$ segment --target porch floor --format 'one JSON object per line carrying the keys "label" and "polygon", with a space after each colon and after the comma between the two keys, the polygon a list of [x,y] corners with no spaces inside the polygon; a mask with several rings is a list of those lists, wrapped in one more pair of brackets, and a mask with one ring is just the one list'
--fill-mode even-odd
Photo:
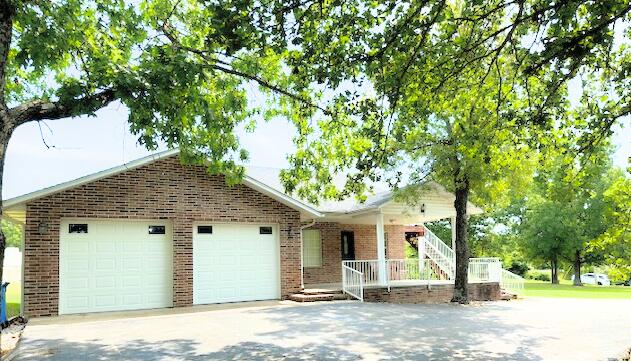
{"label": "porch floor", "polygon": [[[452,284],[455,282],[452,280],[390,280],[390,287],[402,287],[415,286],[436,285],[443,285]],[[304,291],[309,292],[333,292],[342,290],[342,283],[340,282],[338,283],[331,283],[309,284],[305,284]],[[387,287],[375,284],[366,284],[363,288],[376,288]]]}

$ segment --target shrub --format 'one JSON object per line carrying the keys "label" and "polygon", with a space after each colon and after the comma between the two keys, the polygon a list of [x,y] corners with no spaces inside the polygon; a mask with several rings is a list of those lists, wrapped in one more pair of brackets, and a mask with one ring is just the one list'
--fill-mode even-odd
{"label": "shrub", "polygon": [[508,270],[523,277],[525,277],[529,269],[529,267],[525,262],[515,260],[517,261],[513,261]]}
{"label": "shrub", "polygon": [[550,282],[551,280],[550,275],[543,273],[539,273],[541,274],[537,274],[534,279],[537,280],[541,281]]}
{"label": "shrub", "polygon": [[529,270],[526,274],[526,278],[534,280],[536,280],[548,282],[551,280],[549,272],[546,270]]}

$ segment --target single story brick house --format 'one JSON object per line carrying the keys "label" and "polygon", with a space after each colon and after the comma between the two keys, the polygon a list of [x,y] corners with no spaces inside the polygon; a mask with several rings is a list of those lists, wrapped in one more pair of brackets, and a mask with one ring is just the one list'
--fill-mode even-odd
{"label": "single story brick house", "polygon": [[[421,225],[425,222],[454,216],[452,195],[436,184],[423,198],[419,207],[410,207],[393,200],[390,192],[378,193],[361,204],[351,200],[313,205],[284,193],[279,183],[277,170],[250,167],[241,185],[227,186],[222,175],[209,175],[202,166],[181,165],[177,150],[170,150],[65,183],[4,201],[3,216],[24,225],[23,264],[23,313],[30,318],[65,314],[185,306],[203,304],[286,298],[292,294],[317,284],[343,284],[353,294],[352,287],[373,285],[391,288],[391,281],[406,281],[413,272],[415,279],[422,279],[421,270],[437,282],[453,279],[453,270],[440,257],[452,257],[424,250],[414,272],[405,264],[406,234],[445,252],[454,251],[448,245],[436,243]],[[362,281],[353,286],[352,276],[361,273]],[[471,214],[482,212],[476,206],[470,205]],[[384,293],[374,298],[384,299]]]}

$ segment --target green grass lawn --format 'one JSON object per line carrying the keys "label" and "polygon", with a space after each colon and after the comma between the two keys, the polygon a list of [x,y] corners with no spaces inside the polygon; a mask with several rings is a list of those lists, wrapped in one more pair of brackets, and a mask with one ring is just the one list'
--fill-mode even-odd
{"label": "green grass lawn", "polygon": [[14,316],[19,315],[20,311],[21,295],[21,283],[13,282],[8,285],[7,291],[7,317],[9,318]]}
{"label": "green grass lawn", "polygon": [[581,287],[576,287],[572,285],[571,281],[562,280],[560,285],[554,285],[549,282],[545,282],[532,280],[525,280],[525,287],[524,296],[537,297],[564,298],[589,298],[612,299],[631,299],[631,287],[617,286],[601,286],[585,285]]}

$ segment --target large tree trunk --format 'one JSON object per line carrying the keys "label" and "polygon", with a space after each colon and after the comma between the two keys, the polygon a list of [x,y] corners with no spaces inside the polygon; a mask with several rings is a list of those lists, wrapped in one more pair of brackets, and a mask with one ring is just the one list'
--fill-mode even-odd
{"label": "large tree trunk", "polygon": [[558,261],[557,257],[554,257],[551,262],[551,283],[554,284],[559,284],[558,273]]}
{"label": "large tree trunk", "polygon": [[573,285],[576,286],[582,286],[581,277],[581,263],[582,265],[581,255],[579,250],[578,249],[575,253],[574,264],[573,263],[574,274],[574,278]]}
{"label": "large tree trunk", "polygon": [[[0,0],[0,219],[2,216],[2,187],[4,163],[6,152],[6,148],[14,127],[14,123],[9,114],[9,110],[6,104],[5,94],[6,66],[12,38],[12,23],[14,15],[14,7],[8,0]],[[2,280],[3,272],[4,254],[6,242],[5,236],[0,228],[0,280]]]}
{"label": "large tree trunk", "polygon": [[468,290],[468,275],[469,253],[467,242],[467,227],[468,221],[467,206],[469,191],[469,184],[468,179],[460,180],[456,179],[456,186],[454,206],[456,210],[456,263],[454,293],[451,302],[457,302],[463,304],[469,303]]}
{"label": "large tree trunk", "polygon": [[[2,211],[3,203],[2,199],[3,173],[6,152],[6,148],[10,134],[8,135],[4,134],[0,134],[0,220],[3,216],[3,209]],[[0,227],[0,280],[2,280],[3,274],[4,256],[6,244],[6,239],[4,233]]]}

